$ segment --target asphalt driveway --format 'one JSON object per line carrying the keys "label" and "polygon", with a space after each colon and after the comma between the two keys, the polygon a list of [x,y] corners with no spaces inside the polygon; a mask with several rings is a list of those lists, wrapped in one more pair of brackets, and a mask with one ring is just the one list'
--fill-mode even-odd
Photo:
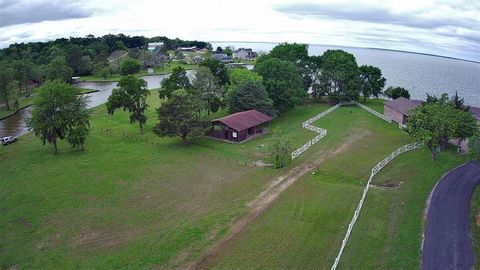
{"label": "asphalt driveway", "polygon": [[422,269],[426,270],[433,269],[437,270],[446,269],[462,269],[469,270],[473,269],[474,259],[470,230],[470,203],[472,195],[476,185],[480,183],[480,162],[470,162],[455,169],[444,176],[437,185],[433,192],[428,211],[425,232],[424,246],[423,247]]}

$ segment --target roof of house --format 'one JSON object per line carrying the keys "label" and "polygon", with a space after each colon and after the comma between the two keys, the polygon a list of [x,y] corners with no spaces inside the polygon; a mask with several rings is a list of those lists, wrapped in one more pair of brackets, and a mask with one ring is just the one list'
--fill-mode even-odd
{"label": "roof of house", "polygon": [[239,112],[217,119],[216,119],[211,122],[219,122],[237,131],[241,131],[249,128],[254,127],[272,120],[272,117],[271,117],[253,109],[247,111]]}
{"label": "roof of house", "polygon": [[389,107],[403,114],[404,115],[408,115],[408,111],[422,104],[422,100],[411,100],[403,97],[399,97],[399,98],[392,100],[386,101],[384,104]]}
{"label": "roof of house", "polygon": [[480,108],[478,107],[470,107],[470,111],[480,122]]}

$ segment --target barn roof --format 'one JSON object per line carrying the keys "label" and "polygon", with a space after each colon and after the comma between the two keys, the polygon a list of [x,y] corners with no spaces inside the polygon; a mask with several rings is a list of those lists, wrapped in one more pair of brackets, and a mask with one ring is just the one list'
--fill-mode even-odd
{"label": "barn roof", "polygon": [[411,100],[403,97],[399,97],[399,98],[392,100],[386,101],[384,104],[393,109],[403,114],[404,115],[408,115],[408,111],[422,104],[422,100]]}
{"label": "barn roof", "polygon": [[247,111],[239,112],[211,121],[214,123],[219,122],[237,131],[241,131],[249,128],[254,127],[272,120],[272,117],[264,114],[256,110],[249,110]]}
{"label": "barn roof", "polygon": [[470,111],[477,119],[478,120],[480,121],[480,108],[478,107],[470,107]]}

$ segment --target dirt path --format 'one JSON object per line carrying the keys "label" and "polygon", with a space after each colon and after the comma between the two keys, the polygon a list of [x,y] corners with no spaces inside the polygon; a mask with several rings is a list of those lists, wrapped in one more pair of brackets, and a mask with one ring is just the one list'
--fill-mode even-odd
{"label": "dirt path", "polygon": [[305,175],[315,169],[322,163],[338,154],[344,152],[353,144],[369,134],[365,129],[347,137],[348,139],[336,148],[325,151],[318,151],[314,154],[319,154],[318,158],[308,163],[297,165],[284,174],[278,177],[262,192],[252,201],[247,205],[251,208],[250,212],[243,217],[233,223],[230,228],[230,233],[225,237],[217,242],[195,263],[186,267],[185,269],[202,269],[212,261],[218,254],[230,241],[236,237],[277,199],[281,193]]}

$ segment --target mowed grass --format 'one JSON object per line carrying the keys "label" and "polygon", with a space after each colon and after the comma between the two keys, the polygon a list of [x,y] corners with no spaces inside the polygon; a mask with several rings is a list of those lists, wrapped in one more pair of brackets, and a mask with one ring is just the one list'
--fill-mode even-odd
{"label": "mowed grass", "polygon": [[474,250],[475,262],[474,267],[476,269],[480,269],[480,224],[476,223],[479,222],[478,217],[479,219],[478,215],[480,215],[480,187],[477,186],[477,187],[473,195],[471,203],[471,226],[472,238],[473,242],[472,245]]}
{"label": "mowed grass", "polygon": [[419,269],[421,261],[421,247],[424,224],[424,215],[427,199],[436,183],[446,172],[465,162],[466,157],[455,154],[455,149],[451,149],[446,152],[442,152],[436,162],[431,161],[431,154],[427,151],[417,150],[403,154],[386,166],[372,181],[376,184],[383,184],[387,181],[393,181],[401,184],[396,189],[385,189],[371,188],[366,200],[361,214],[352,232],[349,242],[339,265],[339,269]]}
{"label": "mowed grass", "polygon": [[[17,143],[0,148],[0,268],[16,267],[22,269],[113,269],[175,268],[196,259],[213,242],[227,232],[231,221],[241,216],[248,210],[246,203],[260,193],[271,180],[288,169],[276,170],[252,166],[250,162],[264,158],[264,144],[268,141],[268,136],[242,144],[231,144],[205,138],[189,146],[182,146],[179,138],[158,138],[151,130],[157,121],[155,109],[160,103],[157,92],[153,90],[148,99],[150,106],[148,112],[149,119],[145,128],[146,134],[141,137],[138,125],[129,123],[128,114],[120,110],[113,116],[108,116],[103,105],[92,110],[91,133],[86,143],[84,152],[70,149],[66,143],[60,142],[60,154],[52,155],[52,145],[42,145],[31,133],[21,137]],[[301,122],[325,109],[326,105],[299,106],[273,121],[270,128],[279,127],[291,136],[292,144],[299,145],[316,134],[301,128]],[[308,151],[302,159],[310,156]],[[226,112],[219,112],[218,117]]]}
{"label": "mowed grass", "polygon": [[328,130],[328,135],[318,143],[318,149],[307,150],[319,155],[333,149],[343,149],[325,160],[319,167],[315,175],[308,175],[282,193],[275,204],[269,209],[237,238],[232,241],[223,251],[206,265],[205,269],[329,269],[333,263],[348,225],[358,202],[372,166],[398,147],[410,142],[409,136],[394,124],[388,124],[356,106],[348,106],[340,108],[313,124]]}

